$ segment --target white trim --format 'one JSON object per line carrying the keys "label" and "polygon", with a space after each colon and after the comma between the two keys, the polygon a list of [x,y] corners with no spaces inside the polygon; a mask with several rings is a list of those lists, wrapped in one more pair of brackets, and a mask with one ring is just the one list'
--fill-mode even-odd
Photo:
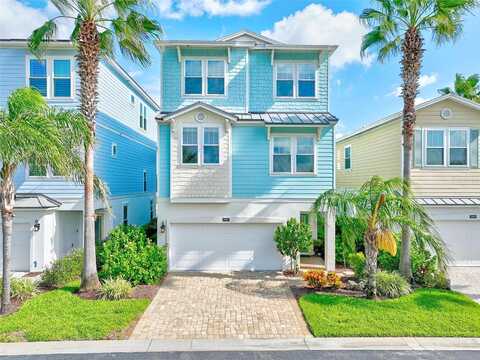
{"label": "white trim", "polygon": [[[470,166],[470,128],[460,127],[451,127],[453,128],[448,128],[448,154],[447,152],[448,160],[447,164],[449,167],[460,168],[469,168]],[[466,147],[452,147],[457,149],[461,149],[465,148],[466,150],[466,164],[464,165],[452,165],[450,162],[450,150],[452,149],[451,142],[451,137],[450,135],[451,131],[465,131],[466,133]]]}
{"label": "white trim", "polygon": [[[180,136],[180,165],[187,167],[190,166],[195,166],[212,167],[219,166],[223,164],[222,159],[222,153],[221,144],[223,135],[222,132],[222,128],[219,124],[215,123],[193,124],[189,123],[185,123],[180,126],[181,133]],[[204,163],[204,128],[214,128],[218,129],[218,141],[219,163]],[[198,153],[197,158],[197,163],[184,163],[183,160],[183,128],[197,128],[197,149]],[[194,144],[185,144],[185,146],[194,146]]]}
{"label": "white trim", "polygon": [[[416,128],[422,131],[422,168],[465,168],[465,169],[470,167],[470,128],[466,127],[429,127],[425,128]],[[466,148],[467,152],[467,165],[450,165],[450,132],[453,130],[457,130],[466,131],[467,140],[467,144]],[[427,164],[427,131],[443,131],[444,151],[444,161],[442,165],[435,165]]]}
{"label": "white trim", "polygon": [[[189,56],[187,57],[183,57],[181,63],[181,96],[189,98],[224,98],[228,97],[228,85],[229,83],[227,75],[228,73],[228,66],[227,61],[224,57],[214,56],[210,57],[198,56]],[[224,65],[224,94],[208,94],[208,61],[223,61]],[[189,94],[185,93],[186,66],[185,65],[186,61],[201,61],[201,67],[202,92],[198,94]]]}
{"label": "white trim", "polygon": [[[447,163],[447,139],[446,132],[445,128],[437,128],[433,127],[431,128],[424,128],[423,131],[423,142],[425,145],[423,151],[424,159],[423,163],[423,167],[445,167]],[[436,165],[428,164],[427,150],[429,149],[427,141],[428,137],[428,132],[431,131],[442,131],[443,133],[443,164],[439,165]],[[438,149],[440,147],[429,147],[432,148]]]}
{"label": "white trim", "polygon": [[250,71],[249,69],[250,65],[250,61],[249,50],[246,50],[246,60],[245,58],[246,64],[246,92],[245,109],[245,113],[247,113],[249,112],[250,102]]}
{"label": "white trim", "polygon": [[[317,143],[315,135],[311,134],[271,134],[269,141],[269,172],[270,176],[313,176],[317,176]],[[273,171],[274,142],[275,138],[281,138],[281,137],[290,139],[290,153],[291,161],[290,172],[283,172],[281,173]],[[297,172],[296,160],[297,154],[297,144],[298,138],[311,138],[313,141],[313,152],[314,172]],[[303,154],[306,155],[313,155],[311,154]]]}
{"label": "white trim", "polygon": [[[180,164],[183,166],[195,166],[200,165],[201,161],[200,160],[200,132],[201,134],[200,128],[198,125],[190,124],[184,124],[180,126],[180,153],[179,151],[180,159]],[[183,150],[184,142],[183,144],[184,138],[183,140],[184,129],[187,128],[195,128],[197,133],[197,143],[195,144],[185,144],[185,146],[192,146],[192,147],[196,145],[197,149],[197,162],[195,163],[184,163],[183,160]]]}
{"label": "white trim", "polygon": [[[237,119],[235,116],[220,109],[211,105],[204,103],[199,101],[193,104],[187,106],[179,110],[164,116],[158,120],[163,121],[173,120],[178,117],[182,115],[200,108],[213,113],[225,119],[225,120],[236,121]],[[262,123],[264,122],[259,122]]]}
{"label": "white trim", "polygon": [[[273,69],[273,98],[280,100],[289,100],[293,99],[298,100],[318,100],[318,65],[316,61],[300,60],[277,60],[272,63]],[[293,96],[277,96],[277,81],[278,65],[280,64],[291,64],[293,68]],[[299,65],[314,65],[315,68],[314,73],[314,96],[299,96]]]}
{"label": "white trim", "polygon": [[209,198],[211,197],[200,198],[196,197],[196,198],[175,197],[173,198],[168,199],[170,203],[187,204],[205,204],[216,203],[220,204],[227,203],[231,202],[231,197],[219,198]]}
{"label": "white trim", "polygon": [[[352,169],[352,148],[351,144],[347,144],[349,145],[345,145],[343,149],[343,162],[342,167],[344,171],[351,171]],[[345,166],[345,162],[346,158],[345,153],[347,148],[351,149],[350,150],[350,158],[349,156],[350,163],[350,167],[347,169]]]}
{"label": "white trim", "polygon": [[237,216],[233,217],[229,217],[230,221],[224,222],[222,217],[188,217],[182,218],[180,217],[169,219],[168,224],[201,224],[205,223],[214,224],[218,223],[227,224],[240,224],[245,223],[268,224],[281,224],[285,223],[286,219],[278,217],[244,217]]}
{"label": "white trim", "polygon": [[[416,111],[418,111],[445,100],[451,100],[469,107],[475,110],[480,110],[480,104],[464,98],[454,94],[446,94],[448,95],[443,95],[422,103],[414,107]],[[359,129],[336,140],[337,143],[341,142],[349,138],[365,132],[392,121],[396,120],[402,117],[402,112],[400,111],[383,118],[379,120],[373,122]]]}
{"label": "white trim", "polygon": [[220,203],[259,203],[263,204],[280,203],[294,203],[311,205],[315,202],[316,198],[306,199],[308,198],[288,198],[280,197],[258,198],[179,198],[157,197],[157,203],[174,203],[184,201],[192,203],[201,203],[207,200],[214,200]]}
{"label": "white trim", "polygon": [[282,43],[278,41],[252,32],[247,30],[244,30],[216,39],[216,41],[231,41],[243,36],[248,36],[260,41],[265,42],[271,44],[282,44]]}

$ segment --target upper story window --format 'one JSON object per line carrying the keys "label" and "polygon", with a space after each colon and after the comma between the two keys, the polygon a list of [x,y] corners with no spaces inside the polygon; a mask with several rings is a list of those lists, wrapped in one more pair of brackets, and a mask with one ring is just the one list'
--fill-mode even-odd
{"label": "upper story window", "polygon": [[30,162],[28,165],[27,169],[27,173],[28,177],[44,177],[49,178],[58,177],[62,176],[57,170],[52,167],[48,166],[43,166],[33,163],[35,162]]}
{"label": "upper story window", "polygon": [[53,59],[53,97],[71,97],[71,64],[70,60],[60,59]]}
{"label": "upper story window", "polygon": [[207,125],[203,127],[192,126],[190,127],[182,127],[182,164],[192,164],[194,165],[202,163],[206,165],[214,165],[220,163],[220,129],[221,128]]}
{"label": "upper story window", "polygon": [[315,159],[316,155],[315,146],[315,141],[313,136],[275,136],[272,138],[271,161],[271,172],[274,174],[315,174]]}
{"label": "upper story window", "polygon": [[147,192],[147,172],[145,169],[143,172],[143,192]]}
{"label": "upper story window", "polygon": [[432,129],[430,130],[426,130],[426,148],[425,153],[426,165],[431,166],[445,166],[445,131],[442,129]]}
{"label": "upper story window", "polygon": [[352,146],[348,145],[344,147],[344,169],[347,170],[351,170],[351,147]]}
{"label": "upper story window", "polygon": [[48,81],[47,74],[47,61],[43,59],[44,60],[34,59],[30,59],[29,64],[29,86],[36,89],[40,92],[42,96],[47,97],[48,91],[47,93],[48,88],[47,85]]}
{"label": "upper story window", "polygon": [[112,143],[111,146],[111,156],[114,158],[118,157],[117,156],[117,145],[116,143]]}
{"label": "upper story window", "polygon": [[286,62],[284,63],[280,62],[275,65],[275,97],[296,98],[314,98],[316,95],[316,65],[313,63],[298,63]]}
{"label": "upper story window", "polygon": [[[422,129],[415,130],[415,156],[414,160],[417,167],[422,165],[427,166],[468,166],[470,159],[470,137],[474,134],[477,139],[476,131],[463,128],[434,128],[432,129],[423,129],[423,149],[420,151],[422,143]],[[423,150],[423,159],[421,157]]]}
{"label": "upper story window", "polygon": [[144,104],[140,102],[139,122],[140,129],[147,130],[147,108]]}
{"label": "upper story window", "polygon": [[27,78],[28,86],[37,89],[45,98],[71,98],[74,87],[73,80],[73,60],[70,58],[52,57],[48,57],[45,59],[28,58],[27,65]]}
{"label": "upper story window", "polygon": [[188,59],[184,61],[184,68],[183,91],[184,95],[202,95],[217,96],[225,94],[225,70],[226,66],[224,60],[206,59]]}
{"label": "upper story window", "polygon": [[449,165],[454,166],[466,166],[468,163],[468,130],[464,129],[449,129]]}

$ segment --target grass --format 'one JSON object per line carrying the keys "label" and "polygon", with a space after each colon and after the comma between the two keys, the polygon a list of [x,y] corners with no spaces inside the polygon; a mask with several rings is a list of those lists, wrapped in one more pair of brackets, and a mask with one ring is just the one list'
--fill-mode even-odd
{"label": "grass", "polygon": [[327,294],[307,294],[300,298],[299,304],[314,336],[319,337],[332,337],[365,336],[369,337],[382,336],[457,337],[480,337],[480,306],[468,297],[458,293],[449,291],[429,289],[420,289],[411,294],[398,299],[378,301]]}
{"label": "grass", "polygon": [[73,294],[78,288],[78,283],[73,283],[67,287],[41,294],[25,302],[17,312],[0,319],[0,341],[18,341],[23,340],[34,341],[103,339],[115,332],[119,332],[126,328],[132,321],[141,315],[149,304],[149,299],[134,299],[114,301],[100,300],[84,300]]}

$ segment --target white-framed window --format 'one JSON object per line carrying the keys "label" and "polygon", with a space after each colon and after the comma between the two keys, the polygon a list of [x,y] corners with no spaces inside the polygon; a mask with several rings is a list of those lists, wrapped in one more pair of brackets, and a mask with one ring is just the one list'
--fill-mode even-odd
{"label": "white-framed window", "polygon": [[280,136],[273,136],[271,142],[271,164],[270,169],[272,174],[300,174],[310,175],[316,173],[316,160],[315,137],[307,135],[284,135]]}
{"label": "white-framed window", "polygon": [[181,157],[182,155],[182,164],[199,164],[199,150],[198,131],[198,127],[182,127],[182,140],[181,144],[182,152]]}
{"label": "white-framed window", "polygon": [[146,170],[143,170],[143,192],[147,192],[148,185],[147,182],[148,177],[147,172]]}
{"label": "white-framed window", "polygon": [[144,104],[143,115],[143,120],[144,118],[143,125],[143,130],[147,131],[147,108]]}
{"label": "white-framed window", "polygon": [[219,164],[220,160],[219,143],[219,127],[203,127],[203,164]]}
{"label": "white-framed window", "polygon": [[26,172],[25,172],[27,177],[40,178],[59,178],[64,176],[60,175],[60,173],[50,166],[43,166],[30,162],[26,168]]}
{"label": "white-framed window", "polygon": [[116,143],[112,143],[111,146],[111,156],[112,158],[116,158],[117,156],[117,152],[118,150],[117,145]]}
{"label": "white-framed window", "polygon": [[226,93],[226,61],[223,59],[202,59],[188,58],[183,61],[183,70],[182,93],[186,96],[196,95],[203,96],[224,96]]}
{"label": "white-framed window", "polygon": [[128,204],[124,203],[123,205],[122,214],[122,221],[123,225],[128,225],[129,221],[128,220]]}
{"label": "white-framed window", "polygon": [[274,77],[274,96],[280,98],[316,98],[316,73],[317,67],[315,62],[278,62],[275,64]]}
{"label": "white-framed window", "polygon": [[352,166],[351,154],[351,145],[348,145],[344,147],[344,170],[351,170]]}
{"label": "white-framed window", "polygon": [[467,166],[469,163],[469,133],[468,129],[449,129],[449,154],[448,154],[450,166]]}
{"label": "white-framed window", "polygon": [[130,103],[133,107],[135,104],[135,97],[132,93],[130,96]]}
{"label": "white-framed window", "polygon": [[74,62],[73,57],[48,56],[44,58],[40,59],[30,56],[26,56],[26,86],[37,89],[45,98],[65,98],[70,99],[73,97],[75,88],[74,81]]}
{"label": "white-framed window", "polygon": [[425,165],[430,166],[445,166],[446,162],[445,155],[446,155],[445,138],[445,133],[446,133],[444,129],[425,129]]}

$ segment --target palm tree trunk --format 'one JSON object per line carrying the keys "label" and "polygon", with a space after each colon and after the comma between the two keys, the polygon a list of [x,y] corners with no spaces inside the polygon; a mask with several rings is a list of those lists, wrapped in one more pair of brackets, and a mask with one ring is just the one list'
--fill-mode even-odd
{"label": "palm tree trunk", "polygon": [[[92,139],[95,137],[95,131],[97,104],[97,94],[99,59],[99,54],[100,50],[99,37],[95,22],[84,21],[80,27],[79,42],[79,51],[77,56],[81,83],[81,112],[85,116],[89,123]],[[97,289],[100,285],[97,272],[95,248],[95,220],[94,197],[94,141],[85,148],[85,162],[86,170],[84,182],[84,267],[82,275],[81,291],[88,291]]]}
{"label": "palm tree trunk", "polygon": [[365,291],[367,298],[371,299],[375,299],[377,295],[377,291],[375,275],[377,271],[377,264],[378,248],[377,248],[374,235],[367,231],[364,240],[366,260],[365,269],[367,277],[367,282],[365,287]]}
{"label": "palm tree trunk", "polygon": [[1,171],[0,194],[0,202],[2,223],[3,245],[3,254],[2,275],[3,279],[2,284],[2,292],[0,313],[4,314],[8,312],[10,308],[10,266],[11,246],[13,227],[13,217],[14,197],[15,191],[13,181],[13,175],[14,167],[6,164],[3,164]]}
{"label": "palm tree trunk", "polygon": [[[419,81],[423,52],[423,40],[416,28],[411,28],[406,32],[402,45],[403,56],[401,61],[402,69],[402,78],[403,82],[402,93],[404,103],[403,112],[403,178],[407,188],[404,192],[404,196],[408,196],[410,190],[412,151],[414,128],[416,120],[415,101],[419,87]],[[410,281],[412,276],[410,253],[411,243],[411,233],[408,226],[402,226],[402,248],[400,256],[400,271],[405,278]]]}

